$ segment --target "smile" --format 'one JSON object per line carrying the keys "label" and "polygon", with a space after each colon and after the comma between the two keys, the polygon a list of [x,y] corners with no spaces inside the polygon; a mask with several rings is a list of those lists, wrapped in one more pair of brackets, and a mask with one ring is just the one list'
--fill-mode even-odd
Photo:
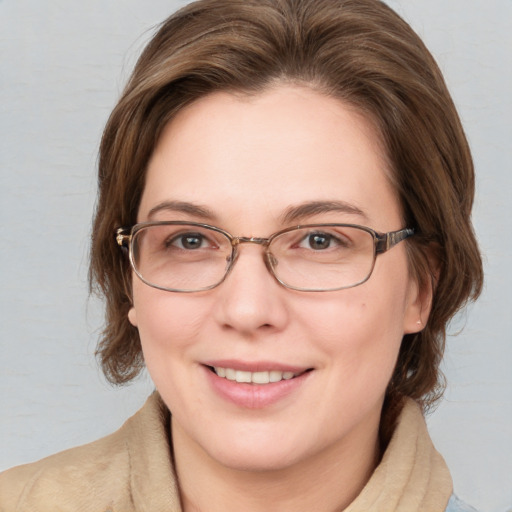
{"label": "smile", "polygon": [[220,377],[232,381],[239,383],[259,384],[259,385],[279,382],[283,380],[289,380],[300,375],[305,372],[296,373],[289,371],[282,371],[274,370],[253,372],[220,367],[213,367],[213,371]]}
{"label": "smile", "polygon": [[215,360],[201,365],[206,372],[207,380],[210,384],[212,389],[217,395],[238,407],[250,409],[259,409],[269,407],[292,395],[299,393],[314,371],[314,368],[295,366],[268,361]]}

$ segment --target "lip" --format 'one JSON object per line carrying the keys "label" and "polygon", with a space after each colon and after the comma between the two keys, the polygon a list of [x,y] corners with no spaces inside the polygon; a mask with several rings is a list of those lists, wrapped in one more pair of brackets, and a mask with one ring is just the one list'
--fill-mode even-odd
{"label": "lip", "polygon": [[[303,385],[309,378],[312,372],[310,368],[294,366],[267,361],[248,362],[229,360],[214,360],[202,364],[208,382],[215,394],[238,407],[248,409],[264,409],[284,400],[292,394],[298,393]],[[275,370],[277,371],[299,373],[295,378],[272,383],[260,384],[239,383],[219,376],[211,369],[213,367],[231,368],[237,370],[254,372]]]}

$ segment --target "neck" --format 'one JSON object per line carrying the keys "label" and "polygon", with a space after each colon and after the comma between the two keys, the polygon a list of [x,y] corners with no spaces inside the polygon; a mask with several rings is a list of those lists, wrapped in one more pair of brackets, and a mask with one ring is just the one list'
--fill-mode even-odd
{"label": "neck", "polygon": [[378,462],[379,455],[378,430],[378,418],[372,427],[363,432],[354,432],[335,447],[331,446],[327,449],[308,458],[278,469],[262,470],[229,467],[212,458],[186,434],[174,420],[172,426],[174,454],[182,504],[184,512],[226,512],[242,510],[246,512],[293,511],[333,512],[343,510],[355,499],[369,479]]}

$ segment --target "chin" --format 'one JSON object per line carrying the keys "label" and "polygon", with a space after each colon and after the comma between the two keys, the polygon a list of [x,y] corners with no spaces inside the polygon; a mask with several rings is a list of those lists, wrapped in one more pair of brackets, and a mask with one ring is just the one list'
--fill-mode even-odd
{"label": "chin", "polygon": [[224,452],[216,452],[208,454],[218,463],[229,469],[242,472],[261,473],[276,472],[287,469],[299,463],[303,459],[298,453],[290,454],[283,453],[281,450],[277,454],[275,445],[267,450],[253,450],[255,449],[240,450],[229,447]]}
{"label": "chin", "polygon": [[227,468],[240,471],[253,472],[267,472],[284,470],[298,464],[302,461],[309,458],[308,451],[315,452],[321,447],[313,446],[308,450],[304,443],[305,435],[293,435],[289,429],[281,427],[278,431],[262,427],[256,432],[253,427],[245,429],[241,428],[236,432],[223,431],[227,435],[218,436],[208,439],[204,439],[200,443],[209,458]]}

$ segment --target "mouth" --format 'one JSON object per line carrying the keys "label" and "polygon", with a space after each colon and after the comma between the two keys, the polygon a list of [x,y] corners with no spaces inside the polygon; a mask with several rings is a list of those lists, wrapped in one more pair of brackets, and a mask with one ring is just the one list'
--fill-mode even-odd
{"label": "mouth", "polygon": [[212,360],[202,363],[212,390],[219,396],[239,408],[255,410],[273,406],[278,403],[287,403],[288,397],[293,396],[297,397],[308,381],[315,368],[309,368],[305,366],[293,366],[279,362],[258,360],[254,361],[225,359],[223,360]]}
{"label": "mouth", "polygon": [[304,373],[312,371],[312,369],[308,369],[297,372],[288,371],[270,370],[259,371],[253,372],[218,366],[209,366],[208,368],[219,377],[231,381],[239,383],[262,385],[276,383],[285,380],[291,380],[304,374]]}

